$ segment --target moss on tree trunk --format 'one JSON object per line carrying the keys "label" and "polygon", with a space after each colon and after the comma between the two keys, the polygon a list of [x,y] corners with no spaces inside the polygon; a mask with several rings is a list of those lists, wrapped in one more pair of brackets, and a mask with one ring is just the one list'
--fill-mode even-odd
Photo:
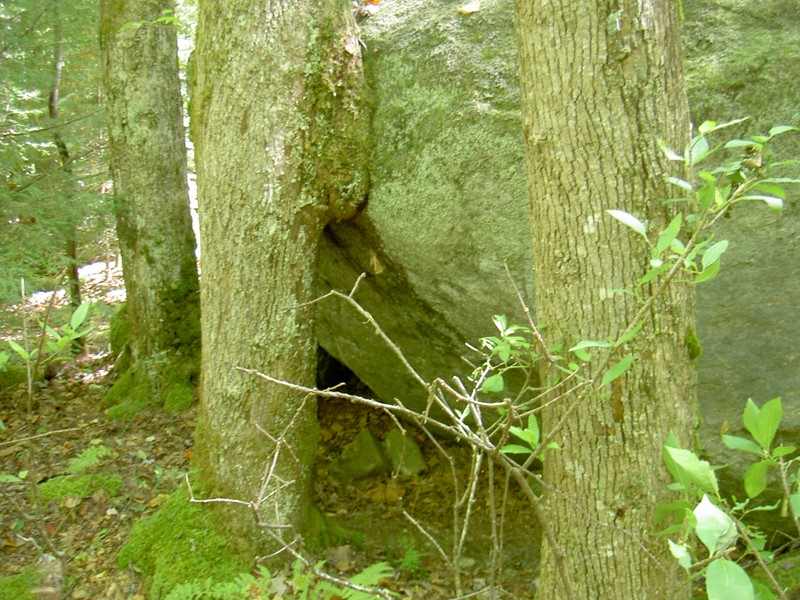
{"label": "moss on tree trunk", "polygon": [[212,495],[254,503],[264,527],[258,527],[252,511],[238,505],[216,506],[226,531],[245,554],[281,547],[264,532],[278,533],[288,544],[305,531],[309,518],[310,468],[316,448],[316,400],[235,370],[242,366],[299,384],[314,385],[316,365],[315,306],[306,304],[317,296],[316,269],[318,242],[326,223],[354,216],[367,197],[368,122],[358,34],[348,3],[339,0],[257,2],[253,0],[205,1],[200,10],[194,71],[192,131],[196,147],[201,235],[203,372],[195,457],[199,477]]}
{"label": "moss on tree trunk", "polygon": [[114,188],[114,205],[128,301],[127,314],[132,367],[106,397],[108,404],[124,403],[111,414],[125,417],[148,405],[181,409],[192,402],[199,357],[199,299],[194,237],[189,209],[185,142],[178,71],[176,31],[174,25],[154,22],[175,6],[173,0],[102,0],[101,9],[100,39],[103,58],[104,84]]}

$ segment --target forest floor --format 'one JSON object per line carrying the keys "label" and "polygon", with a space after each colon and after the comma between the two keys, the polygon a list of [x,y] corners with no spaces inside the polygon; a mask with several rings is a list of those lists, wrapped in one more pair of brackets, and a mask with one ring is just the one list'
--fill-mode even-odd
{"label": "forest floor", "polygon": [[[86,350],[77,358],[62,363],[33,386],[34,409],[29,410],[25,383],[0,390],[0,512],[0,578],[11,576],[23,584],[14,600],[23,600],[30,589],[41,586],[39,598],[109,599],[145,599],[146,583],[134,564],[120,570],[117,557],[135,522],[153,515],[183,480],[190,467],[196,408],[174,415],[153,410],[126,421],[109,420],[101,398],[113,380],[113,358],[108,349],[108,320],[114,305],[124,298],[119,272],[96,269],[84,273],[84,295],[94,303],[93,331],[87,338]],[[456,597],[452,574],[437,550],[402,513],[408,512],[449,554],[453,547],[453,481],[451,466],[422,434],[416,437],[429,466],[420,476],[399,481],[383,475],[345,484],[329,475],[327,466],[365,426],[381,439],[394,426],[390,418],[360,404],[319,402],[320,442],[314,476],[317,507],[340,527],[359,532],[358,538],[320,552],[326,571],[345,580],[367,566],[386,561],[395,569],[390,585],[400,598],[445,599]],[[512,490],[503,509],[509,522],[493,536],[485,486],[473,506],[472,524],[460,562],[463,593],[475,598],[489,597],[478,592],[496,577],[510,598],[532,597],[538,562],[538,534],[527,504]],[[22,315],[32,318],[46,311],[47,295],[39,295],[0,314],[0,338],[20,338]],[[461,491],[471,466],[467,449],[443,442],[452,457]],[[503,537],[502,569],[499,575],[490,568],[493,539]],[[46,595],[52,582],[60,586],[60,592]],[[502,481],[494,489],[502,496]]]}

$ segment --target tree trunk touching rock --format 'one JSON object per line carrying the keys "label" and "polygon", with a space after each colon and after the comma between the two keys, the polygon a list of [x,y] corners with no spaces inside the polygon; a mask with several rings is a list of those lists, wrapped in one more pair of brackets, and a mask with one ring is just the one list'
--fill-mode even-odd
{"label": "tree trunk touching rock", "polygon": [[311,467],[316,450],[316,399],[237,370],[241,367],[306,386],[314,384],[317,352],[314,328],[316,273],[318,241],[327,222],[352,218],[364,202],[369,184],[365,164],[369,113],[364,102],[360,47],[350,5],[338,0],[208,1],[200,6],[192,104],[192,130],[197,152],[199,209],[201,234],[203,375],[194,460],[206,494],[251,504],[255,511],[234,503],[220,506],[219,521],[241,554],[281,551],[282,545],[264,533],[276,533],[289,545],[305,532],[310,511]]}

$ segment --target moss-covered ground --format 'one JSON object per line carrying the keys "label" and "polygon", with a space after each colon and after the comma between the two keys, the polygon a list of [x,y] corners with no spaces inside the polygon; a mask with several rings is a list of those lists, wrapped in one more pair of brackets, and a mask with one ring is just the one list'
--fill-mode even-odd
{"label": "moss-covered ground", "polygon": [[189,495],[185,487],[180,487],[166,502],[156,514],[135,524],[131,532],[131,540],[124,546],[119,554],[118,565],[120,569],[133,567],[149,579],[147,589],[149,597],[162,597],[180,583],[205,580],[224,581],[232,580],[240,573],[249,571],[253,566],[250,561],[238,559],[232,555],[230,547],[225,538],[209,521],[208,509],[203,505],[189,503]]}

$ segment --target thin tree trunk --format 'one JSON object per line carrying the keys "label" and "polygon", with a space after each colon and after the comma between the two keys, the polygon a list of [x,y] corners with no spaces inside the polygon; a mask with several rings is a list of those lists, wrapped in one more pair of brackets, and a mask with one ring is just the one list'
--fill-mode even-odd
{"label": "thin tree trunk", "polygon": [[[78,247],[75,219],[69,206],[61,213],[66,221],[63,226],[65,238],[66,276],[68,285],[70,304],[74,309],[81,305],[81,292],[77,253]],[[48,107],[49,118],[52,126],[57,126],[59,117],[58,107],[64,62],[63,51],[63,41],[60,5],[60,1],[56,0],[53,4],[54,61],[53,85],[49,94]],[[66,175],[70,177],[72,173],[69,150],[57,127],[53,127],[53,139],[58,152],[60,165]],[[85,343],[83,338],[77,338],[72,343],[72,350],[75,354],[79,354],[83,351]],[[70,203],[73,186],[70,180],[64,188],[64,200]]]}
{"label": "thin tree trunk", "polygon": [[[360,49],[350,5],[342,0],[210,0],[201,4],[192,99],[192,129],[197,158],[201,242],[203,345],[201,404],[196,435],[195,463],[209,494],[259,503],[259,516],[289,543],[305,531],[309,512],[310,466],[315,455],[316,423],[315,400],[236,371],[236,367],[251,368],[304,385],[314,385],[316,360],[313,305],[303,305],[317,296],[316,273],[318,239],[328,220],[352,218],[366,198],[368,115],[365,109]],[[223,509],[225,530],[244,554],[279,545],[259,534],[252,513],[238,507]],[[274,471],[269,467],[277,447],[279,454]]]}
{"label": "thin tree trunk", "polygon": [[[689,128],[680,57],[677,7],[671,2],[618,3],[606,1],[516,0],[516,7],[536,282],[536,317],[547,326],[549,343],[570,345],[584,339],[613,340],[621,335],[654,288],[636,286],[647,267],[648,251],[641,239],[604,212],[616,208],[633,214],[659,232],[673,213],[663,202],[671,192],[664,180],[670,166],[657,145],[660,139],[672,148],[683,149]],[[688,286],[676,284],[653,306],[638,337],[611,355],[611,365],[630,352],[636,357],[630,370],[602,393],[583,398],[568,397],[557,402],[544,413],[545,427],[553,427],[569,410],[573,410],[556,438],[562,449],[547,455],[544,477],[555,490],[546,494],[547,523],[560,547],[544,547],[537,599],[567,598],[558,567],[561,561],[576,599],[674,599],[689,595],[677,590],[666,540],[652,536],[655,504],[668,499],[666,474],[661,461],[661,446],[671,430],[686,444],[690,443],[695,419],[694,372],[686,342],[693,320],[693,292]],[[598,382],[604,371],[595,367],[592,376]],[[618,293],[622,288],[641,294]]]}
{"label": "thin tree trunk", "polygon": [[127,311],[134,368],[120,396],[139,395],[138,402],[179,408],[191,400],[190,380],[196,369],[199,333],[199,301],[194,239],[189,208],[184,127],[182,119],[175,26],[156,21],[175,6],[172,0],[102,0],[100,37],[104,64],[104,87],[108,119],[116,221],[128,301]]}

